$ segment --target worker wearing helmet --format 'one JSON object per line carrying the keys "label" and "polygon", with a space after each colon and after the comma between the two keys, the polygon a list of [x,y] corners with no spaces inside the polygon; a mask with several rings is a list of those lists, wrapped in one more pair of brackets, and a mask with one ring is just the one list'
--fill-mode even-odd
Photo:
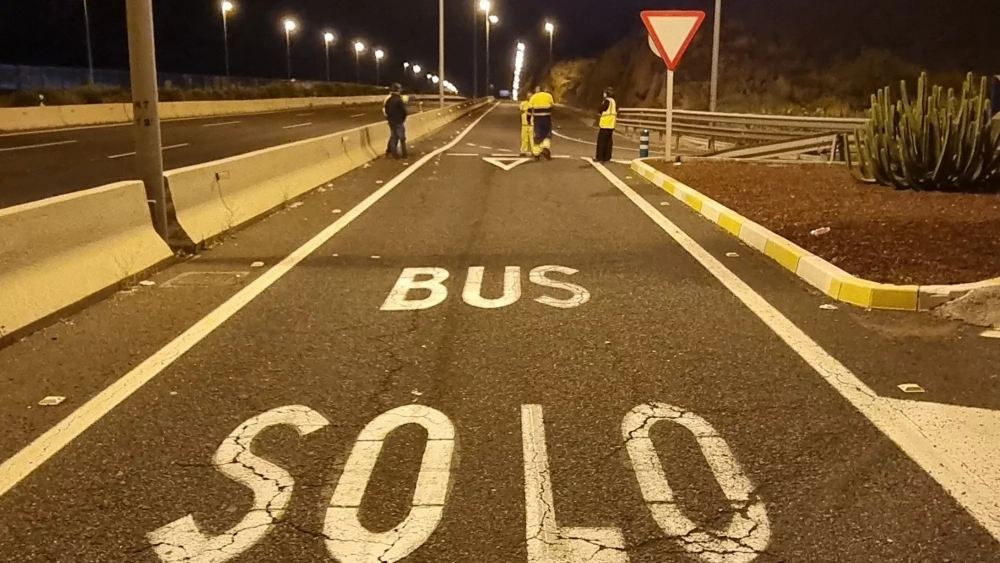
{"label": "worker wearing helmet", "polygon": [[599,132],[597,142],[596,156],[595,160],[598,162],[608,162],[612,160],[613,154],[614,134],[616,126],[617,114],[617,103],[614,98],[614,91],[610,87],[604,90],[604,97],[600,111],[599,126]]}
{"label": "worker wearing helmet", "polygon": [[530,114],[534,132],[533,139],[532,153],[537,161],[541,156],[551,161],[552,112],[554,104],[554,98],[550,93],[543,91],[541,87],[536,87],[535,92],[529,100]]}

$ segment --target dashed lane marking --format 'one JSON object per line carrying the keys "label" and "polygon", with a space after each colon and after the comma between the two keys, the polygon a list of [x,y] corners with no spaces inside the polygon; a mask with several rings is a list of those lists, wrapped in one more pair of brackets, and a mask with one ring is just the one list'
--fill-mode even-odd
{"label": "dashed lane marking", "polygon": [[[114,155],[110,155],[107,157],[109,160],[113,160],[132,156],[136,156],[136,152],[131,152]],[[167,146],[162,148],[163,151],[190,146],[190,143],[182,143],[174,145]]]}
{"label": "dashed lane marking", "polygon": [[498,104],[494,104],[447,145],[429,153],[385,184],[352,209],[191,327],[40,436],[0,466],[0,498],[125,400],[240,311],[294,268],[423,166],[462,141]]}
{"label": "dashed lane marking", "polygon": [[225,122],[213,123],[202,125],[203,128],[208,128],[225,126],[238,124],[242,122],[238,120],[234,121],[229,121]]}
{"label": "dashed lane marking", "polygon": [[17,147],[0,148],[0,152],[11,152],[32,149],[56,146],[72,144],[77,143],[77,140],[69,140],[65,141],[19,146]]}
{"label": "dashed lane marking", "polygon": [[352,115],[349,117],[353,118],[357,118],[365,116],[364,112],[359,114]]}
{"label": "dashed lane marking", "polygon": [[305,122],[307,123],[303,123],[292,125],[282,127],[283,130],[292,129],[304,127],[312,125],[312,122]]}
{"label": "dashed lane marking", "polygon": [[450,156],[461,157],[477,157],[481,156],[480,154],[476,153],[449,153],[446,155]]}
{"label": "dashed lane marking", "polygon": [[[948,454],[949,441],[961,441],[972,426],[983,425],[983,409],[952,409],[963,423],[954,423],[934,434],[930,433],[931,425],[918,423],[923,417],[934,418],[934,412],[940,405],[927,405],[881,397],[753,289],[602,164],[584,158],[735,296],[776,335],[855,408],[896,444],[929,475],[933,478],[996,539],[1000,541],[1000,487],[994,486],[1000,479],[995,469],[995,461],[986,456],[978,466],[971,465],[969,459]],[[988,435],[981,435],[979,447],[988,451],[995,448],[989,443],[981,440]],[[993,411],[986,411],[991,425],[1000,426]]]}

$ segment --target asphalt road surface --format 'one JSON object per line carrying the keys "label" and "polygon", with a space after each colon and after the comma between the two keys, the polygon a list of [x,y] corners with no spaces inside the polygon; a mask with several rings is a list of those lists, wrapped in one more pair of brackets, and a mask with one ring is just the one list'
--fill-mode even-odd
{"label": "asphalt road surface", "polygon": [[[987,416],[1000,407],[995,388],[998,346],[964,327],[922,316],[818,308],[826,301],[774,265],[616,164],[600,167],[581,159],[591,151],[584,143],[556,139],[553,162],[519,161],[516,110],[504,106],[470,118],[420,144],[406,163],[383,160],[339,179],[201,255],[155,276],[156,286],[128,290],[0,351],[0,460],[0,560],[7,562],[493,562],[500,563],[997,562],[996,490],[964,489],[926,446],[934,436],[900,430],[927,407]],[[556,116],[562,134],[592,141],[586,125]],[[928,391],[914,400],[895,386],[917,382]],[[996,444],[979,443],[983,467],[989,468]],[[58,406],[36,406],[46,395],[67,397]],[[950,429],[957,441],[967,426],[959,416]]]}
{"label": "asphalt road surface", "polygon": [[[0,208],[11,206],[120,181],[136,178],[132,129],[126,125],[62,129],[42,132],[0,134]],[[164,121],[162,127],[165,169],[172,169],[219,159],[373,123],[382,120],[381,105],[338,106],[247,115]]]}

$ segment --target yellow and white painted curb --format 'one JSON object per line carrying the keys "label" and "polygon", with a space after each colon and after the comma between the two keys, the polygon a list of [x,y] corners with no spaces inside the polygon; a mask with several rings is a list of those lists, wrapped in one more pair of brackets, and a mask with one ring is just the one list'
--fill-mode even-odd
{"label": "yellow and white painted curb", "polygon": [[826,295],[839,301],[870,309],[909,311],[928,310],[960,297],[975,289],[1000,284],[1000,278],[971,284],[927,286],[886,284],[873,282],[856,277],[724,206],[651,166],[642,159],[632,160],[631,169],[656,186],[664,190],[728,232],[772,259]]}

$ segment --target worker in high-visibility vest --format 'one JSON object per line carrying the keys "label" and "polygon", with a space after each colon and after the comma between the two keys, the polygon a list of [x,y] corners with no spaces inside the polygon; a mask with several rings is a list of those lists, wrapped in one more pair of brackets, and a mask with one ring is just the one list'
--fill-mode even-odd
{"label": "worker in high-visibility vest", "polygon": [[532,155],[532,146],[533,132],[530,111],[530,102],[526,99],[520,103],[521,125],[521,142],[520,153],[523,157]]}
{"label": "worker in high-visibility vest", "polygon": [[613,153],[614,135],[616,126],[617,116],[617,103],[613,96],[614,94],[612,88],[607,88],[604,92],[604,97],[601,108],[599,122],[599,132],[597,141],[596,156],[595,160],[598,162],[611,162]]}
{"label": "worker in high-visibility vest", "polygon": [[531,97],[529,101],[531,121],[533,126],[533,140],[532,153],[536,160],[543,157],[551,161],[552,111],[555,101],[550,93],[543,91],[541,87],[536,87],[535,93]]}

